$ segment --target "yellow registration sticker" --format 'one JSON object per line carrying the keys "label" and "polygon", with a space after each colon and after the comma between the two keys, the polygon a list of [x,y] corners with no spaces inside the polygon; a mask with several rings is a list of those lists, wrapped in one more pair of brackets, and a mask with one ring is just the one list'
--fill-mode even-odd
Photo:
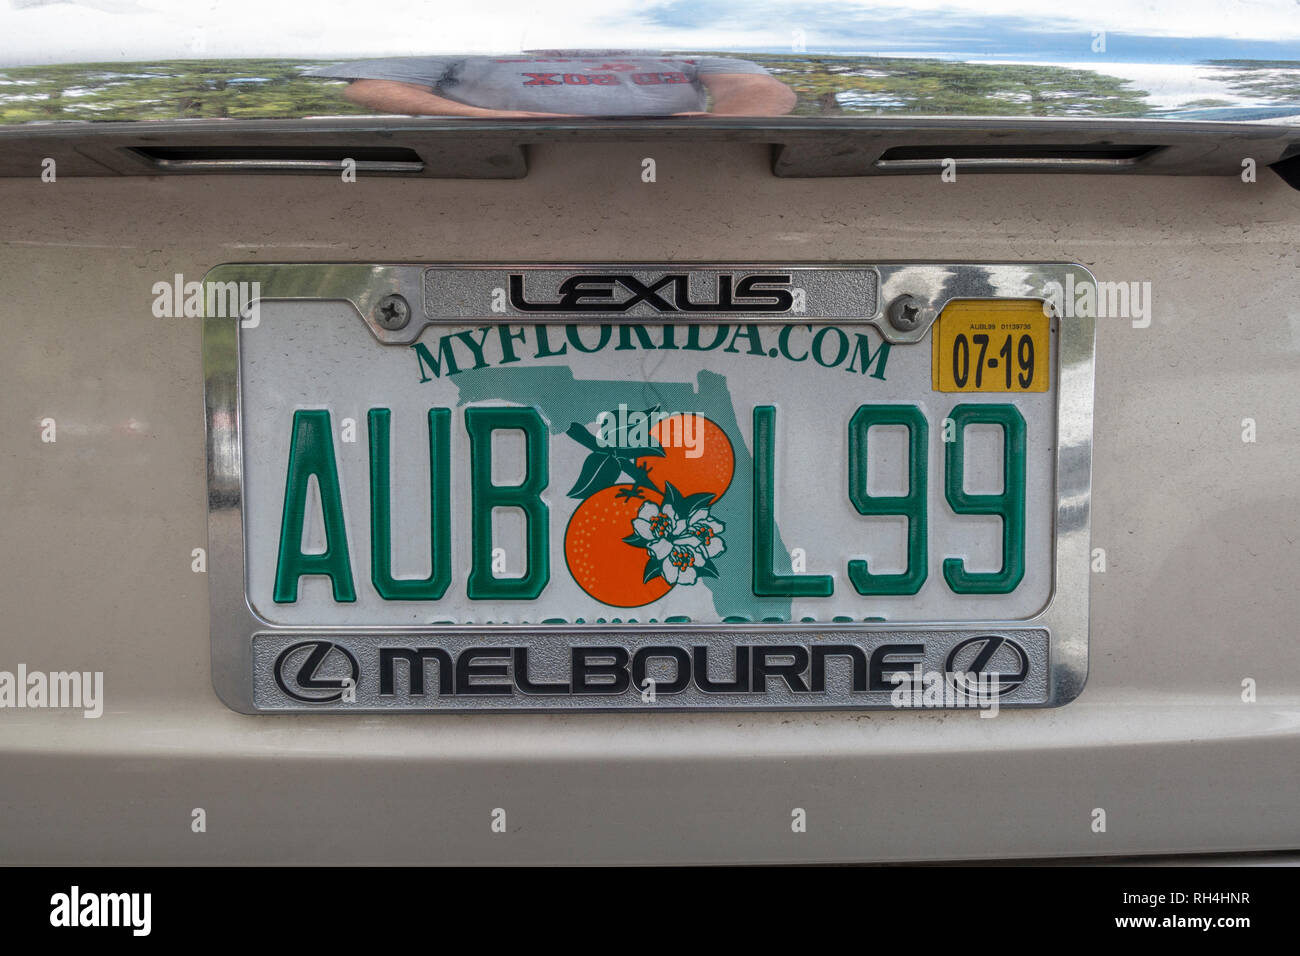
{"label": "yellow registration sticker", "polygon": [[1044,314],[1042,302],[1035,300],[960,300],[948,304],[932,327],[932,389],[941,392],[1045,392],[1049,389],[1050,350],[1050,318]]}

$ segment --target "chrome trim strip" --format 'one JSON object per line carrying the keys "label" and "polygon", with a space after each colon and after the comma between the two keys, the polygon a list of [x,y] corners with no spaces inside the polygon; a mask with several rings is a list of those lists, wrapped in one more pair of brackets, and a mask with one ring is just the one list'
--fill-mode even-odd
{"label": "chrome trim strip", "polygon": [[902,147],[992,146],[1009,154],[1024,147],[1159,146],[1132,165],[1075,167],[1036,165],[1032,172],[1119,171],[1142,175],[1240,175],[1242,157],[1252,157],[1261,167],[1275,163],[1300,150],[1300,127],[1249,123],[1160,121],[1104,118],[1095,119],[890,117],[835,118],[822,121],[792,116],[753,121],[722,117],[684,121],[573,119],[559,121],[451,120],[444,118],[379,117],[296,120],[193,120],[120,123],[69,123],[0,127],[0,177],[30,177],[46,157],[56,160],[59,177],[180,174],[217,170],[163,169],[137,151],[163,145],[207,148],[335,147],[340,149],[400,146],[414,151],[423,163],[423,169],[402,174],[434,178],[518,178],[528,175],[527,148],[534,145],[584,146],[592,143],[674,141],[694,144],[743,143],[770,150],[773,174],[788,177],[932,174],[935,168],[877,167],[886,150]]}

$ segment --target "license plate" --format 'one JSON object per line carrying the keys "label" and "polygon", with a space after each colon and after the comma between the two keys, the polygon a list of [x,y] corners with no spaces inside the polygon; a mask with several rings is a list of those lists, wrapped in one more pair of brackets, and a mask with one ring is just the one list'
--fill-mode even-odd
{"label": "license plate", "polygon": [[1052,284],[1092,280],[1083,267],[1065,264],[949,265],[833,263],[810,265],[226,265],[205,277],[213,670],[217,693],[240,712],[329,711],[783,709],[1048,706],[1074,699],[1086,675],[1094,323],[1052,312]]}

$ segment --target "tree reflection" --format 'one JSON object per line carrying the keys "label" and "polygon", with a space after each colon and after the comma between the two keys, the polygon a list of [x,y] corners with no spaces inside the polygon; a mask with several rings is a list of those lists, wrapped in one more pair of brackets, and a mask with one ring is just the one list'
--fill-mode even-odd
{"label": "tree reflection", "polygon": [[[1122,78],[1097,71],[1049,65],[986,63],[893,57],[723,53],[689,55],[740,57],[759,65],[795,93],[792,115],[820,117],[878,115],[1021,116],[1064,117],[1169,115],[1147,101],[1148,94]],[[346,98],[347,81],[305,75],[329,64],[319,61],[280,59],[178,61],[144,64],[87,64],[0,68],[0,124],[63,120],[122,121],[194,118],[281,118],[374,114],[377,109]],[[1221,79],[1234,94],[1268,105],[1300,105],[1300,63],[1292,61],[1217,60],[1200,67],[1188,66],[1189,78],[1199,74]],[[1225,101],[1190,100],[1178,107],[1233,105]]]}

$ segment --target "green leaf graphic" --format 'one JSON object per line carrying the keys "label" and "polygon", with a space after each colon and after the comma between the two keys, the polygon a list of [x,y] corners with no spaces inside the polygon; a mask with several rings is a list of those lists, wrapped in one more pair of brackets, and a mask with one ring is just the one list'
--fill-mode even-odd
{"label": "green leaf graphic", "polygon": [[575,484],[568,493],[569,497],[579,498],[584,500],[597,492],[615,484],[622,472],[619,462],[611,456],[593,452],[586,460]]}
{"label": "green leaf graphic", "polygon": [[566,434],[593,452],[608,453],[609,449],[602,447],[594,436],[582,425],[574,421],[566,430]]}
{"label": "green leaf graphic", "polygon": [[683,510],[683,497],[676,487],[670,482],[665,482],[664,491],[664,499],[665,505],[671,504],[679,518],[685,518],[686,514]]}
{"label": "green leaf graphic", "polygon": [[684,511],[681,515],[682,518],[688,518],[691,512],[703,506],[707,506],[713,499],[715,495],[709,492],[702,492],[690,495],[685,498],[683,502]]}
{"label": "green leaf graphic", "polygon": [[666,453],[660,445],[654,444],[647,446],[620,445],[610,446],[608,450],[618,453],[632,460],[643,457],[665,457]]}
{"label": "green leaf graphic", "polygon": [[652,557],[648,561],[643,574],[643,583],[647,583],[657,577],[663,577],[662,564]]}

